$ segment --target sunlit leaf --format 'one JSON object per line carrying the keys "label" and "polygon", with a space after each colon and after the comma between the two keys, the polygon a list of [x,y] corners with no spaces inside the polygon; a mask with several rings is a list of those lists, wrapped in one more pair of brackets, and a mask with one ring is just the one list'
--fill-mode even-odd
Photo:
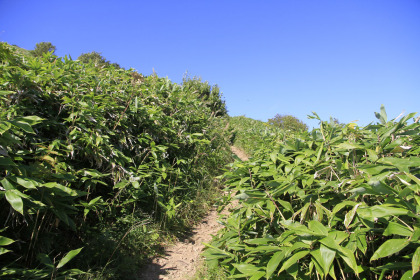
{"label": "sunlit leaf", "polygon": [[371,261],[377,260],[377,259],[386,257],[398,252],[405,248],[409,243],[410,242],[406,239],[392,239],[385,241],[374,253],[370,260]]}

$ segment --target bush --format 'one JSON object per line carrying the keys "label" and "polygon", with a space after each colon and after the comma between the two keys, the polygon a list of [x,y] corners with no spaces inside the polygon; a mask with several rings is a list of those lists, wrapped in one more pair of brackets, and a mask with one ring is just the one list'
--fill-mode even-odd
{"label": "bush", "polygon": [[249,162],[236,162],[224,176],[229,189],[235,192],[240,204],[225,221],[226,228],[208,247],[204,255],[210,268],[221,266],[231,278],[270,279],[410,279],[419,277],[420,257],[420,199],[419,195],[420,177],[420,130],[419,117],[413,122],[408,121],[416,115],[410,114],[398,120],[387,121],[385,110],[382,106],[381,112],[376,114],[381,123],[361,128],[352,123],[345,125],[323,122],[316,114],[312,117],[320,120],[320,128],[308,133],[297,134],[276,144],[266,142],[266,149],[258,150]]}
{"label": "bush", "polygon": [[299,132],[300,131],[307,131],[308,129],[307,125],[295,117],[291,115],[281,115],[277,114],[273,119],[269,119],[268,122],[269,124],[287,131]]}
{"label": "bush", "polygon": [[52,45],[52,43],[50,42],[39,42],[41,43],[37,43],[35,49],[31,51],[32,55],[33,55],[36,57],[41,57],[45,54],[50,53],[54,54],[56,50],[56,46]]}
{"label": "bush", "polygon": [[[200,205],[196,202],[206,198],[205,193],[215,190],[213,178],[230,158],[227,141],[229,137],[224,130],[227,120],[213,111],[215,96],[211,100],[200,97],[199,93],[156,76],[145,77],[130,70],[116,69],[111,66],[97,67],[67,58],[60,58],[48,53],[40,57],[28,57],[24,60],[12,53],[10,46],[2,42],[0,46],[0,198],[2,226],[0,240],[0,276],[8,279],[22,277],[32,278],[65,276],[70,278],[85,271],[99,278],[129,278],[145,258],[157,252],[159,244],[165,241],[167,233],[182,233],[198,216]],[[63,270],[64,262],[59,261],[68,252],[73,259]],[[187,214],[183,209],[192,209]]]}

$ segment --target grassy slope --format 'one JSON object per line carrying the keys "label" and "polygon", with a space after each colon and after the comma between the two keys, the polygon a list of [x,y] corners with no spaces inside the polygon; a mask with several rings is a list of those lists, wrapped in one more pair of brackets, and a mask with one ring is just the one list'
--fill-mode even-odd
{"label": "grassy slope", "polygon": [[229,123],[231,127],[233,135],[232,140],[233,145],[240,148],[245,151],[249,155],[253,155],[253,153],[265,143],[271,141],[276,141],[282,137],[282,131],[279,129],[269,125],[264,122],[243,116],[236,116],[231,118],[230,116]]}

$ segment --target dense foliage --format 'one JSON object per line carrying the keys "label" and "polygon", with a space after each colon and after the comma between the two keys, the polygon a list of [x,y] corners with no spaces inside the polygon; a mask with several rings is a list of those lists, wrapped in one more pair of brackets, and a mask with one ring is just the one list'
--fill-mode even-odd
{"label": "dense foliage", "polygon": [[45,54],[49,52],[53,52],[51,53],[54,54],[56,50],[56,46],[55,46],[50,42],[39,42],[41,43],[37,43],[35,49],[31,51],[32,56],[41,57]]}
{"label": "dense foliage", "polygon": [[0,234],[0,278],[10,279],[61,278],[84,274],[86,278],[135,278],[135,268],[162,240],[162,233],[166,231],[181,232],[196,218],[205,203],[206,193],[218,183],[213,178],[230,158],[227,142],[229,138],[225,129],[227,123],[224,104],[216,92],[203,98],[200,94],[199,82],[178,85],[154,75],[146,77],[130,70],[116,69],[112,66],[96,67],[93,62],[84,63],[46,53],[40,57],[24,57],[15,54],[11,46],[1,42],[0,47],[0,184],[1,225]]}
{"label": "dense foliage", "polygon": [[291,115],[285,115],[275,114],[277,115],[273,118],[268,120],[269,124],[282,129],[286,131],[291,131],[295,132],[304,131],[308,130],[308,126],[300,120],[295,117]]}
{"label": "dense foliage", "polygon": [[89,53],[82,53],[78,58],[78,60],[84,63],[92,63],[97,67],[101,67],[106,66],[104,67],[112,66],[117,69],[119,69],[121,68],[119,64],[117,63],[112,63],[109,61],[99,53],[94,51],[93,51]]}
{"label": "dense foliage", "polygon": [[253,155],[254,152],[264,147],[269,143],[271,145],[285,138],[285,134],[283,130],[273,126],[268,125],[267,123],[242,116],[237,116],[229,118],[229,123],[232,133],[232,140],[233,145],[243,150],[249,155]]}
{"label": "dense foliage", "polygon": [[[320,121],[320,128],[294,136],[274,145],[266,143],[267,148],[256,151],[253,158],[246,162],[235,162],[225,176],[228,188],[235,192],[240,204],[224,222],[226,227],[208,247],[204,254],[210,266],[219,266],[225,269],[229,278],[252,279],[411,279],[419,277],[420,263],[420,130],[419,117],[413,121],[414,113],[388,122],[384,107],[376,115],[380,122],[360,128],[353,123],[342,125]],[[315,113],[312,118],[320,119]]]}

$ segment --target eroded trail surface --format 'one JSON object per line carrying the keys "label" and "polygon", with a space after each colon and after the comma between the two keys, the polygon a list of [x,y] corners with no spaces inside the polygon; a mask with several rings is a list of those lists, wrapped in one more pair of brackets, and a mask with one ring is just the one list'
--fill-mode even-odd
{"label": "eroded trail surface", "polygon": [[[164,257],[157,258],[151,261],[151,263],[145,266],[139,276],[139,279],[152,280],[187,280],[194,276],[197,268],[200,263],[201,259],[200,255],[205,246],[201,243],[209,243],[213,237],[223,226],[217,222],[218,216],[216,209],[212,209],[208,214],[203,220],[203,221],[194,228],[189,237],[167,248]],[[231,147],[232,151],[242,160],[246,160],[248,159],[245,153],[236,147]],[[229,214],[228,206],[221,214]]]}

